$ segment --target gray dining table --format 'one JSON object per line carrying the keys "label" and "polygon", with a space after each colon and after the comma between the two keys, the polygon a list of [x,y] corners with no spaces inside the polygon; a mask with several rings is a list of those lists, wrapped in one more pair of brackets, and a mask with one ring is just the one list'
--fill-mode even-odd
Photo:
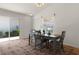
{"label": "gray dining table", "polygon": [[[49,41],[47,42],[53,41],[53,48],[55,51],[56,47],[55,49],[56,45],[56,40],[61,37],[59,36],[61,35],[55,34],[50,35],[46,34],[41,34],[40,37],[45,38],[47,38],[45,39]],[[30,44],[30,34],[29,36],[29,46]],[[36,43],[36,38],[35,40],[35,45]]]}

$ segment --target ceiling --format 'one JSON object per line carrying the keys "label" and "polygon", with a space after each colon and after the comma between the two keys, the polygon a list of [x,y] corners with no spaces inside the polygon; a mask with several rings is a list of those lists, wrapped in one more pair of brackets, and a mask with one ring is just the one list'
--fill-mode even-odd
{"label": "ceiling", "polygon": [[51,4],[46,4],[45,2],[45,5],[41,7],[37,7],[35,3],[0,3],[0,8],[8,10],[17,12],[30,15],[34,15],[38,13],[49,6]]}

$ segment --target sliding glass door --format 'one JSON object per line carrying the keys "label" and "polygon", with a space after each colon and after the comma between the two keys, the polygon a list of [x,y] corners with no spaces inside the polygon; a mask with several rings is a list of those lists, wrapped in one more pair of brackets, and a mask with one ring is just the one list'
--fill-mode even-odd
{"label": "sliding glass door", "polygon": [[10,24],[9,25],[10,21],[10,18],[5,16],[0,16],[0,42],[9,40],[9,36]]}
{"label": "sliding glass door", "polygon": [[19,21],[18,17],[12,17],[4,16],[0,16],[0,42],[6,41],[10,40],[19,39],[19,32],[20,34],[19,27]]}
{"label": "sliding glass door", "polygon": [[10,40],[19,39],[19,21],[18,17],[11,17],[10,22]]}

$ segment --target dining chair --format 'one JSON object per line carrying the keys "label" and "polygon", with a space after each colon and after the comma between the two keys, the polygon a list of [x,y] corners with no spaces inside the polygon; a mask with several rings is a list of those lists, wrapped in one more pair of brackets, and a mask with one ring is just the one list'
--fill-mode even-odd
{"label": "dining chair", "polygon": [[28,45],[31,45],[33,40],[34,40],[34,34],[32,33],[30,34],[29,35]]}
{"label": "dining chair", "polygon": [[29,34],[29,45],[32,45],[32,43],[35,43],[35,39],[34,34],[41,34],[41,32],[39,31],[34,30],[30,32],[32,33]]}
{"label": "dining chair", "polygon": [[42,48],[41,49],[45,47],[47,43],[47,39],[43,36],[42,35],[40,32],[38,34],[34,34],[35,42],[35,48],[38,47]]}
{"label": "dining chair", "polygon": [[[63,43],[65,36],[66,31],[62,31],[61,36],[58,38],[57,39],[55,43],[55,48],[56,50],[55,49],[56,53],[58,52],[62,53],[60,52],[64,52],[64,48]],[[50,42],[53,43],[55,42],[53,41]],[[51,44],[51,46],[52,46],[52,45]],[[53,44],[53,45],[54,45],[54,44]]]}
{"label": "dining chair", "polygon": [[41,39],[40,37],[41,33],[42,32],[36,30],[32,31],[29,35],[29,45],[34,46],[36,49],[36,47],[39,43],[38,44],[38,40],[42,40]]}

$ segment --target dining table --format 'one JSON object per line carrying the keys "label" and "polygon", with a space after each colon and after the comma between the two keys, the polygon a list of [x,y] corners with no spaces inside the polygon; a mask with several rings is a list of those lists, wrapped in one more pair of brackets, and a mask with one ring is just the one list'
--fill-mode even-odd
{"label": "dining table", "polygon": [[[45,34],[41,34],[39,35],[42,39],[43,41],[43,38],[47,40],[49,44],[50,41],[53,41],[53,48],[55,51],[56,47],[56,42],[59,37],[60,39],[60,35],[58,34],[50,34],[52,35]],[[30,44],[30,35],[29,37],[29,46]],[[36,40],[35,38],[35,42],[36,44]]]}
{"label": "dining table", "polygon": [[[56,42],[60,37],[60,35],[58,34],[52,34],[50,35],[46,34],[42,34],[41,37],[46,39],[48,42],[48,46],[51,41],[53,41],[53,48],[54,50],[56,46]],[[48,47],[48,48],[49,48],[50,47]]]}

